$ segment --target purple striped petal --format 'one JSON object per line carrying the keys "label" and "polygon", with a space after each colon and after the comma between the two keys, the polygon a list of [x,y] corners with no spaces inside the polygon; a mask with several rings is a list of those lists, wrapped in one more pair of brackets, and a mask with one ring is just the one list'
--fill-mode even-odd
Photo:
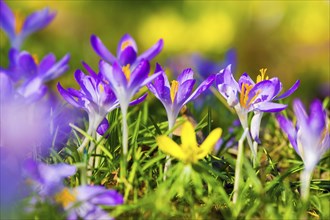
{"label": "purple striped petal", "polygon": [[237,92],[238,91],[232,88],[234,87],[232,87],[227,84],[219,84],[218,86],[218,90],[222,96],[226,99],[229,106],[232,107],[233,107],[238,104]]}
{"label": "purple striped petal", "polygon": [[225,84],[233,88],[234,90],[239,91],[240,91],[239,85],[238,84],[234,78],[232,73],[231,70],[231,65],[229,65],[224,69],[223,69],[217,74],[216,79],[216,85]]}
{"label": "purple striped petal", "polygon": [[105,46],[101,40],[95,35],[92,35],[90,39],[90,42],[92,47],[97,54],[103,59],[111,64],[112,64],[117,61],[116,60],[116,59],[112,54]]}
{"label": "purple striped petal", "polygon": [[75,93],[72,93],[72,91],[68,91],[63,88],[59,82],[58,81],[57,88],[62,97],[69,103],[74,106],[79,108],[83,107],[85,106],[83,106],[75,99],[76,95]]}
{"label": "purple striped petal", "polygon": [[261,102],[265,102],[269,101],[273,99],[273,95],[275,90],[275,85],[269,80],[263,80],[255,85],[248,94],[248,99],[247,103],[248,103],[251,105]]}
{"label": "purple striped petal", "polygon": [[83,62],[82,63],[83,66],[93,78],[97,79],[100,77],[98,75],[87,63]]}
{"label": "purple striped petal", "polygon": [[51,13],[48,8],[44,8],[44,9],[37,11],[28,16],[23,24],[22,35],[26,36],[38,30],[43,28],[49,24],[54,18],[56,14],[55,12]]}
{"label": "purple striped petal", "polygon": [[138,58],[137,62],[139,62],[144,59],[148,60],[149,61],[151,60],[160,53],[163,47],[163,41],[161,38],[159,41],[146,51],[141,54]]}
{"label": "purple striped petal", "polygon": [[178,77],[179,86],[180,85],[182,85],[185,81],[189,80],[194,79],[193,76],[194,73],[193,72],[191,68],[186,68],[188,69],[183,70],[181,74]]}
{"label": "purple striped petal", "polygon": [[88,99],[92,99],[92,94],[91,94],[89,89],[92,89],[90,88],[86,88],[86,78],[85,80],[86,76],[85,75],[81,70],[77,69],[74,74],[75,78],[81,89],[85,95]]}
{"label": "purple striped petal", "polygon": [[0,3],[0,28],[4,30],[8,35],[11,40],[15,35],[15,18],[13,13],[11,10],[3,0],[1,0]]}
{"label": "purple striped petal", "polygon": [[12,98],[12,94],[14,93],[14,86],[12,81],[7,75],[2,72],[0,72],[0,101],[1,101]]}
{"label": "purple striped petal", "polygon": [[117,57],[120,57],[121,54],[126,48],[131,47],[132,47],[132,48],[135,52],[136,54],[138,51],[137,46],[135,41],[129,34],[125,34],[120,40],[117,48]]}
{"label": "purple striped petal", "polygon": [[260,111],[263,112],[279,112],[283,110],[288,106],[284,104],[275,103],[271,102],[261,102],[254,105],[253,106],[253,107],[248,110],[251,111],[255,109]]}
{"label": "purple striped petal", "polygon": [[249,85],[255,85],[255,83],[250,77],[247,73],[245,73],[239,78],[238,82],[239,90],[239,92],[242,87],[242,85],[243,83]]}
{"label": "purple striped petal", "polygon": [[195,82],[197,81],[193,79],[188,79],[190,80],[187,80],[183,83],[180,85],[179,85],[177,93],[175,97],[174,102],[175,103],[179,105],[182,103],[184,103],[189,97],[190,96],[193,89]]}
{"label": "purple striped petal", "polygon": [[[277,96],[279,94],[282,89],[282,84],[278,78],[276,77],[272,78],[268,80],[270,81],[273,83],[275,90],[274,88],[274,92],[273,97]],[[277,98],[273,99],[276,100],[276,99]]]}
{"label": "purple striped petal", "polygon": [[300,155],[299,148],[298,150],[297,143],[297,133],[293,125],[293,123],[282,115],[279,114],[275,117],[277,117],[277,121],[278,121],[281,128],[288,137],[289,140],[291,144],[294,148],[296,152]]}
{"label": "purple striped petal", "polygon": [[300,80],[297,80],[291,88],[278,97],[277,97],[273,100],[277,100],[285,98],[289,96],[294,92],[297,90],[300,85]]}

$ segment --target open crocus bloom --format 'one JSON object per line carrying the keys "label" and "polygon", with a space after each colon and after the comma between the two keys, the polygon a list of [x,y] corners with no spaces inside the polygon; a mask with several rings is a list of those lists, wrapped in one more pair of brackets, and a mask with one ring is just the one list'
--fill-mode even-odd
{"label": "open crocus bloom", "polygon": [[[266,75],[266,69],[260,69],[261,74],[258,75],[256,84],[245,72],[237,82],[234,78],[231,72],[231,65],[229,65],[217,74],[216,83],[217,87],[222,96],[226,99],[229,106],[235,108],[243,128],[248,128],[248,123],[247,116],[249,112],[253,111],[256,113],[251,123],[251,129],[250,131],[254,139],[258,139],[258,135],[259,131],[262,112],[277,112],[281,111],[287,107],[287,105],[272,102],[273,101],[287,97],[293,93],[298,87],[300,82],[299,80],[287,91],[281,95],[278,96],[282,88],[282,84],[277,77],[269,79]],[[252,147],[251,140],[250,142],[250,147]]]}
{"label": "open crocus bloom", "polygon": [[106,48],[101,40],[95,35],[91,35],[91,44],[95,52],[104,60],[112,65],[116,62],[121,66],[128,68],[132,70],[143,60],[150,61],[161,52],[163,45],[163,40],[161,39],[154,45],[146,51],[140,55],[137,55],[138,51],[137,46],[135,41],[129,34],[125,34],[121,39],[118,45],[117,52],[117,58]]}
{"label": "open crocus bloom", "polygon": [[323,109],[322,104],[319,100],[315,100],[311,103],[310,110],[310,115],[308,116],[303,106],[302,102],[298,99],[296,99],[293,104],[294,112],[296,116],[297,120],[296,127],[294,127],[293,123],[282,115],[278,115],[277,118],[280,126],[287,136],[291,144],[295,150],[302,159],[305,165],[305,169],[311,171],[313,170],[323,154],[329,149],[329,131],[327,115],[325,110]]}
{"label": "open crocus bloom", "polygon": [[3,29],[10,39],[11,45],[13,48],[20,49],[21,45],[24,41],[26,37],[42,28],[46,26],[52,21],[56,14],[52,12],[51,13],[47,7],[43,9],[35,12],[25,18],[21,13],[17,12],[14,13],[6,4],[3,0],[0,0],[0,28]]}
{"label": "open crocus bloom", "polygon": [[70,58],[70,54],[66,54],[63,58],[56,62],[56,57],[51,52],[47,55],[39,62],[37,56],[31,54],[25,51],[20,52],[15,49],[11,49],[9,53],[10,64],[7,69],[1,69],[15,84],[16,90],[21,96],[35,100],[39,99],[45,95],[47,88],[44,84],[49,81],[54,79],[58,77],[64,73],[69,69],[68,63]]}
{"label": "open crocus bloom", "polygon": [[210,153],[211,153],[216,143],[219,139],[223,130],[219,128],[214,129],[199,147],[196,138],[196,134],[193,125],[188,121],[183,124],[182,128],[181,139],[181,146],[175,143],[172,139],[165,135],[160,136],[155,139],[157,143],[159,148],[165,153],[178,159],[187,164],[195,163],[199,160],[204,158]]}
{"label": "open crocus bloom", "polygon": [[101,186],[93,186],[86,185],[82,186],[79,186],[75,188],[71,189],[65,187],[60,192],[55,195],[55,201],[61,204],[68,213],[67,219],[97,219],[113,219],[108,212],[104,211],[100,206],[114,206],[123,204],[124,201],[122,196],[116,191],[107,189]]}
{"label": "open crocus bloom", "polygon": [[193,93],[193,88],[196,81],[193,77],[194,72],[190,69],[186,69],[179,75],[177,80],[173,80],[170,84],[164,70],[157,64],[155,72],[160,72],[160,74],[154,79],[154,83],[147,84],[147,86],[152,93],[161,101],[164,106],[166,110],[169,123],[169,128],[172,128],[181,109],[185,105],[190,101],[197,98],[200,94],[209,88],[215,79],[215,75],[212,74],[199,85]]}
{"label": "open crocus bloom", "polygon": [[[80,87],[80,90],[76,90],[72,88],[65,90],[59,82],[57,86],[58,90],[64,99],[75,107],[82,108],[88,113],[89,121],[89,127],[87,133],[91,135],[98,127],[107,114],[111,111],[119,106],[119,102],[115,94],[112,90],[111,87],[105,79],[102,73],[96,74],[86,63],[82,63],[90,75],[86,75],[80,70],[76,70],[75,74],[75,78],[78,83]],[[146,94],[137,99],[131,102],[132,105],[137,104],[141,102],[146,98]]]}

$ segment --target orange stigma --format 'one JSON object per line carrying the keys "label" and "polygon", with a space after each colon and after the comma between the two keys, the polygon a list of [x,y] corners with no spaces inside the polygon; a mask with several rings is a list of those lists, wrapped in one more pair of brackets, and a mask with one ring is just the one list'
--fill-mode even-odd
{"label": "orange stigma", "polygon": [[131,41],[129,40],[124,41],[121,45],[121,51],[122,51],[128,47],[128,46],[132,46],[133,45]]}
{"label": "orange stigma", "polygon": [[24,22],[25,20],[24,16],[19,12],[17,10],[15,13],[14,11],[15,23],[15,33],[18,34],[22,31]]}
{"label": "orange stigma", "polygon": [[122,70],[128,82],[130,79],[131,72],[130,69],[130,64],[126,64],[128,65],[122,67]]}
{"label": "orange stigma", "polygon": [[171,82],[170,95],[171,99],[172,103],[173,103],[177,93],[179,86],[179,85],[178,81],[174,80]]}

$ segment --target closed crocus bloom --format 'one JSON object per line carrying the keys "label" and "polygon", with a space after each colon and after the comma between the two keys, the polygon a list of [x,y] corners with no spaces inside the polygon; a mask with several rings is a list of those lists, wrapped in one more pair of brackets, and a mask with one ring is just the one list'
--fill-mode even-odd
{"label": "closed crocus bloom", "polygon": [[164,71],[161,66],[157,64],[155,72],[161,72],[154,80],[153,82],[146,85],[152,93],[161,101],[166,110],[170,129],[174,126],[176,119],[180,111],[188,102],[197,98],[197,97],[211,86],[215,78],[215,74],[212,74],[207,78],[193,91],[194,86],[196,81],[193,76],[194,72],[190,68],[183,70],[176,80],[174,80],[170,83]]}
{"label": "closed crocus bloom", "polygon": [[118,45],[117,50],[117,55],[116,57],[108,50],[100,39],[100,38],[95,35],[91,35],[91,44],[94,50],[101,58],[107,62],[112,65],[116,62],[122,67],[126,66],[125,67],[132,70],[143,60],[151,61],[152,59],[160,53],[163,47],[163,41],[161,38],[159,41],[146,51],[139,55],[138,54],[138,49],[135,41],[129,34],[125,34],[121,39]]}
{"label": "closed crocus bloom", "polygon": [[278,115],[277,118],[280,126],[287,136],[291,144],[297,153],[302,159],[304,163],[304,170],[301,175],[301,179],[302,183],[301,188],[302,198],[307,200],[309,193],[309,185],[311,176],[314,169],[322,156],[329,148],[329,120],[320,100],[315,100],[311,103],[310,108],[310,114],[308,115],[305,110],[302,103],[299,99],[295,99],[293,103],[294,112],[296,116],[297,121],[295,127],[293,122],[281,115]]}
{"label": "closed crocus bloom", "polygon": [[20,48],[26,37],[35,32],[43,28],[49,24],[55,17],[56,13],[52,12],[47,8],[37,11],[31,14],[25,18],[21,13],[12,11],[3,0],[0,0],[0,27],[8,36],[10,40],[12,48],[20,49]]}
{"label": "closed crocus bloom", "polygon": [[190,164],[198,162],[198,160],[202,159],[212,152],[215,145],[220,138],[222,131],[219,127],[213,130],[200,146],[198,144],[196,140],[196,134],[193,125],[188,121],[183,124],[182,128],[181,137],[181,146],[174,142],[172,139],[165,135],[159,136],[155,139],[161,151],[181,161],[186,164]]}

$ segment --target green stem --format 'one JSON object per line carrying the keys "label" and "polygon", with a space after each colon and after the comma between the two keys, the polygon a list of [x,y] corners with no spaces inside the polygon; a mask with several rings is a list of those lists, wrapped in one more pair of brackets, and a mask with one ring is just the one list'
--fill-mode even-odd
{"label": "green stem", "polygon": [[238,151],[236,164],[235,171],[234,191],[233,198],[233,203],[236,204],[239,192],[239,188],[241,177],[241,170],[243,165],[244,157],[244,147],[243,143],[246,137],[249,130],[247,127],[244,131],[244,132],[238,143]]}
{"label": "green stem", "polygon": [[[171,159],[169,155],[167,155],[166,158],[166,162],[164,166],[163,180],[165,181],[166,179],[166,175],[170,166],[171,166]],[[177,118],[170,117],[168,113],[168,130],[170,130],[174,127],[176,119]],[[172,138],[172,131],[169,135],[170,138]]]}
{"label": "green stem", "polygon": [[120,178],[123,182],[126,177],[127,161],[128,143],[128,133],[127,116],[127,112],[128,106],[121,105],[122,117],[122,135],[123,152],[120,165]]}

